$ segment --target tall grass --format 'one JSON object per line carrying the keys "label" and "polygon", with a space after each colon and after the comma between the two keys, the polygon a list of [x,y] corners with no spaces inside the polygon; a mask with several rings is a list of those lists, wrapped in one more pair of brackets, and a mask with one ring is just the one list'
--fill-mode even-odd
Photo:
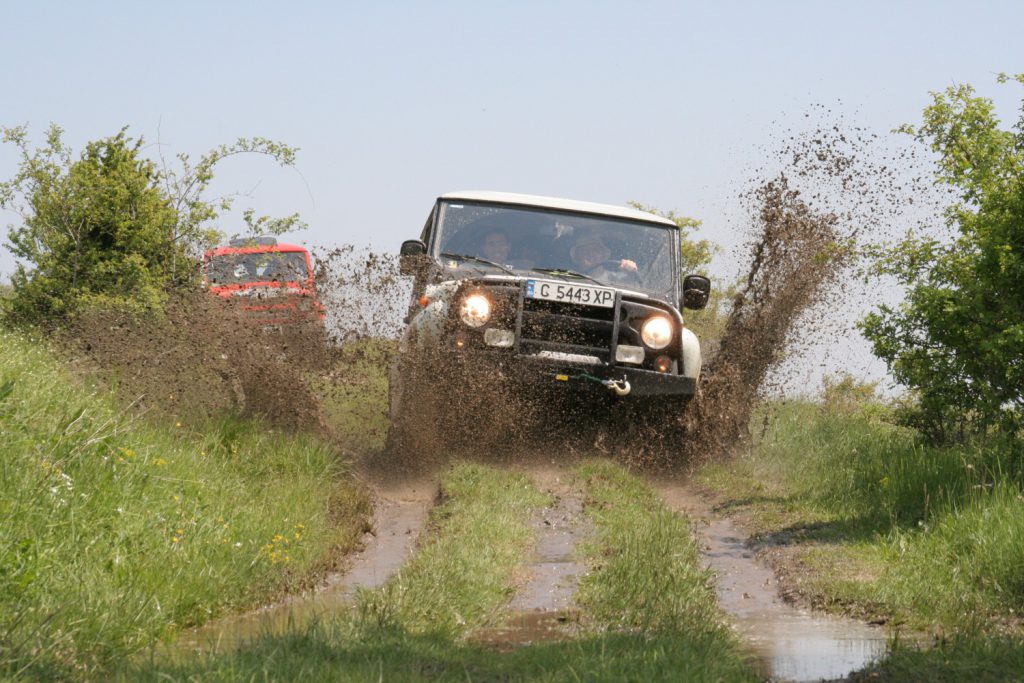
{"label": "tall grass", "polygon": [[927,447],[912,430],[886,423],[884,410],[869,405],[856,410],[838,410],[818,404],[792,402],[769,407],[768,427],[750,454],[729,465],[710,468],[705,474],[706,480],[723,488],[748,485],[747,500],[769,499],[789,507],[791,519],[826,519],[834,529],[833,541],[861,544],[862,554],[876,565],[878,579],[851,597],[876,603],[907,618],[936,621],[950,628],[1007,617],[1024,609],[1024,502],[1019,445],[998,439],[953,447]]}
{"label": "tall grass", "polygon": [[348,480],[345,466],[330,448],[312,438],[276,433],[260,424],[229,419],[200,424],[151,422],[121,408],[115,396],[87,390],[70,379],[47,349],[16,334],[0,331],[0,586],[0,673],[60,677],[94,677],[110,662],[134,652],[182,626],[199,623],[225,610],[254,605],[307,580],[325,565],[332,547],[352,545],[368,503]]}

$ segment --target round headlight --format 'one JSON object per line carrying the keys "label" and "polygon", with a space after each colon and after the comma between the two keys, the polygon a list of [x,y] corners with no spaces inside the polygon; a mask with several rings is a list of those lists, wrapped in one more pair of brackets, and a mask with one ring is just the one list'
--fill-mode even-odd
{"label": "round headlight", "polygon": [[649,318],[645,321],[641,329],[641,337],[643,341],[649,348],[657,350],[665,348],[671,342],[673,331],[673,327],[671,321],[663,316],[657,315]]}
{"label": "round headlight", "polygon": [[474,328],[479,327],[487,323],[491,316],[491,304],[487,297],[482,294],[476,293],[465,296],[462,301],[460,309],[461,320],[467,325]]}

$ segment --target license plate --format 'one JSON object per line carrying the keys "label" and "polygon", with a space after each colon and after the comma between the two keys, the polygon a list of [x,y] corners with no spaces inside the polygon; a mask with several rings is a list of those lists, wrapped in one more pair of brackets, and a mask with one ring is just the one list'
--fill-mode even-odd
{"label": "license plate", "polygon": [[559,302],[604,307],[614,307],[614,289],[584,285],[532,280],[527,280],[526,297],[531,298]]}

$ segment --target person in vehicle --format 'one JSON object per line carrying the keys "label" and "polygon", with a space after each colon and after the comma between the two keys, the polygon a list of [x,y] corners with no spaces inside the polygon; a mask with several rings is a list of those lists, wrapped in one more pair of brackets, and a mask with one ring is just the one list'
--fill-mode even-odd
{"label": "person in vehicle", "polygon": [[495,263],[506,265],[510,263],[511,245],[507,235],[503,231],[497,230],[493,230],[485,235],[482,245],[482,257]]}
{"label": "person in vehicle", "polygon": [[578,271],[600,281],[606,282],[631,283],[638,283],[638,267],[635,261],[629,259],[611,260],[611,250],[597,235],[589,234],[577,239],[570,251],[570,257]]}

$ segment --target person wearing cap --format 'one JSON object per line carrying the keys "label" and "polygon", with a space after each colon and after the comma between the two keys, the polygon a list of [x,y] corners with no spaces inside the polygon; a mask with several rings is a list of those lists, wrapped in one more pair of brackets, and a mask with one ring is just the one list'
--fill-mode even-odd
{"label": "person wearing cap", "polygon": [[576,241],[570,251],[570,256],[578,271],[598,280],[606,282],[631,282],[635,283],[638,279],[638,267],[635,261],[629,259],[611,260],[611,249],[596,234],[589,234],[581,237]]}

